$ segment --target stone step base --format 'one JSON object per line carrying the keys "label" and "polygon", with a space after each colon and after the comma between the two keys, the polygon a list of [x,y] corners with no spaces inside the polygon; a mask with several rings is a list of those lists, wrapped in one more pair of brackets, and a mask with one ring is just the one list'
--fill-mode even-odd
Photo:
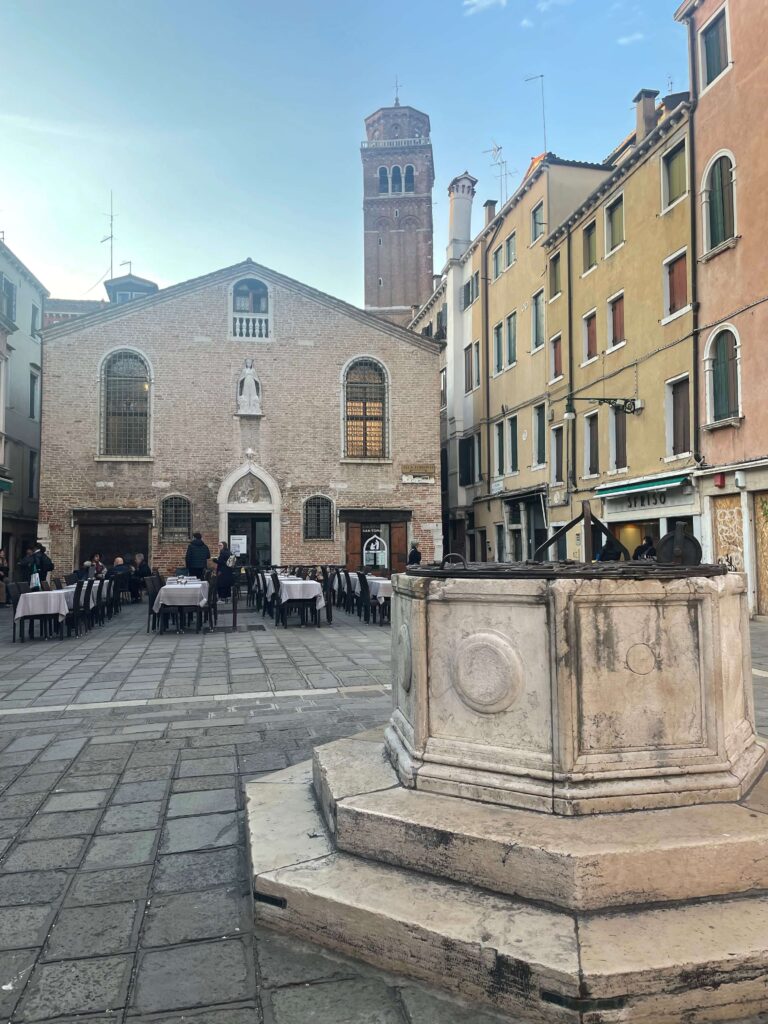
{"label": "stone step base", "polygon": [[630,909],[609,913],[572,913],[335,851],[310,787],[308,763],[246,786],[249,839],[257,921],[406,976],[420,979],[532,1024],[671,1024],[734,1021],[768,1009],[768,897],[702,901],[656,909]]}

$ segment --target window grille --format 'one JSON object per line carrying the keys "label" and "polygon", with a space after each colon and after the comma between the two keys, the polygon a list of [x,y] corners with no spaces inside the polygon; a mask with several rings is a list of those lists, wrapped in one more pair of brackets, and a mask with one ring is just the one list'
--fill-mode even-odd
{"label": "window grille", "polygon": [[315,496],[306,500],[304,508],[304,540],[314,539],[327,540],[333,540],[332,511],[332,502],[328,498],[321,496]]}
{"label": "window grille", "polygon": [[163,499],[161,513],[161,531],[164,536],[171,535],[189,537],[191,530],[191,504],[188,499],[181,496],[171,496]]}
{"label": "window grille", "polygon": [[345,456],[355,458],[385,458],[387,454],[386,421],[387,409],[387,394],[385,374],[381,366],[372,360],[359,359],[347,371],[345,382]]}
{"label": "window grille", "polygon": [[122,457],[145,456],[149,454],[149,426],[150,380],[148,367],[143,358],[134,352],[122,351],[110,356],[104,364],[102,384],[101,433],[101,455]]}

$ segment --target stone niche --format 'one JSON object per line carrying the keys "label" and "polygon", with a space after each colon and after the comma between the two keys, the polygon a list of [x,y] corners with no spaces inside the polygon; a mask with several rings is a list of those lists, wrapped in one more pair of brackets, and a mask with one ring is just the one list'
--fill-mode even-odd
{"label": "stone niche", "polygon": [[745,586],[740,574],[676,578],[627,578],[490,579],[398,577],[393,628],[395,709],[386,737],[389,754],[403,785],[422,790],[563,815],[663,807],[738,799],[763,767],[766,752],[755,736],[749,653],[742,639],[749,634]]}

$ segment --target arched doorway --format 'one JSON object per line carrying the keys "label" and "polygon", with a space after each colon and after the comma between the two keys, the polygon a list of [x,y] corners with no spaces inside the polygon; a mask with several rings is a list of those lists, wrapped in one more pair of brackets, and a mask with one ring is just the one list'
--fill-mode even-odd
{"label": "arched doorway", "polygon": [[219,523],[220,539],[228,539],[233,535],[246,537],[247,561],[251,564],[281,564],[281,535],[280,520],[281,498],[277,482],[263,469],[251,463],[247,463],[234,470],[223,480],[218,493]]}

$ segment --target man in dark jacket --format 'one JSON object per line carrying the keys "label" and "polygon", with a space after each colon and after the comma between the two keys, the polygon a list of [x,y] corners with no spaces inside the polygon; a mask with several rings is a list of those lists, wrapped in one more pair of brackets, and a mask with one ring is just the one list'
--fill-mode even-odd
{"label": "man in dark jacket", "polygon": [[655,558],[657,554],[653,539],[650,535],[646,535],[642,544],[637,547],[633,554],[633,559],[636,560],[650,559]]}
{"label": "man in dark jacket", "polygon": [[210,551],[203,541],[200,532],[194,532],[192,540],[188,546],[185,558],[185,565],[190,576],[194,576],[200,579],[203,579],[208,560],[210,559]]}
{"label": "man in dark jacket", "polygon": [[134,558],[133,567],[133,573],[129,582],[132,603],[139,603],[141,600],[141,590],[145,587],[144,580],[153,574],[151,568],[147,563],[142,553],[137,553]]}

